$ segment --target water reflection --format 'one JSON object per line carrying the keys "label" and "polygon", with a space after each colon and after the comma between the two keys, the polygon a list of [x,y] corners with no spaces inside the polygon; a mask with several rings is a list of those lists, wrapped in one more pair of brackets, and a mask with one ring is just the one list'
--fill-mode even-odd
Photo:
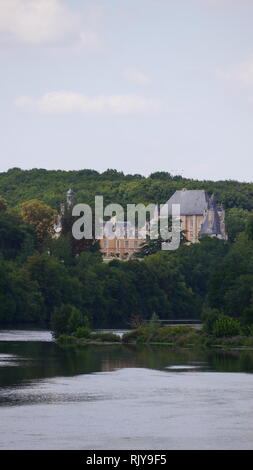
{"label": "water reflection", "polygon": [[208,351],[184,350],[176,351],[164,346],[102,345],[73,346],[63,348],[50,341],[15,341],[0,341],[0,412],[2,428],[0,432],[0,448],[13,449],[52,449],[56,448],[83,449],[130,449],[229,448],[252,448],[253,425],[248,417],[253,411],[253,351]]}
{"label": "water reflection", "polygon": [[253,372],[253,351],[207,351],[185,350],[176,351],[164,346],[107,345],[90,345],[79,347],[61,347],[52,342],[14,342],[2,341],[0,345],[0,387],[9,387],[13,385],[28,384],[34,380],[63,376],[72,376],[80,374],[88,374],[98,372],[107,372],[125,368],[143,368],[174,371],[175,372],[196,370],[200,371],[235,372]]}

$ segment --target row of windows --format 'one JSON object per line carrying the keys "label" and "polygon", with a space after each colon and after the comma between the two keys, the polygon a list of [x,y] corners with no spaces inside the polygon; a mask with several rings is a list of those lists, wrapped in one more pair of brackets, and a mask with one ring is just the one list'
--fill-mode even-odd
{"label": "row of windows", "polygon": [[[125,249],[132,248],[138,248],[140,244],[140,241],[136,240],[116,240],[116,249],[125,248]],[[104,239],[103,242],[103,247],[106,249],[110,248],[109,247],[109,241],[108,239]]]}
{"label": "row of windows", "polygon": [[190,219],[190,227],[192,230],[195,225],[196,224],[198,228],[201,226],[202,222],[203,221],[195,218],[197,216],[192,216]]}

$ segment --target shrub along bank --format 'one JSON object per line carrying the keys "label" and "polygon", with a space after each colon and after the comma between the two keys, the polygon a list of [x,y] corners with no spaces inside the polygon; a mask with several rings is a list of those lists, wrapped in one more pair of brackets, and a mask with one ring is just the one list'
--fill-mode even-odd
{"label": "shrub along bank", "polygon": [[189,326],[160,326],[158,319],[154,314],[149,324],[142,324],[139,327],[124,334],[122,338],[115,334],[111,333],[96,333],[92,332],[87,328],[79,328],[71,335],[60,335],[57,339],[58,344],[106,344],[116,343],[129,344],[156,344],[165,345],[175,348],[207,348],[212,347],[235,348],[242,347],[249,348],[253,348],[253,329],[249,327],[245,328],[236,320],[230,317],[223,315],[216,318],[213,311],[213,319],[203,324],[203,328],[199,329]]}

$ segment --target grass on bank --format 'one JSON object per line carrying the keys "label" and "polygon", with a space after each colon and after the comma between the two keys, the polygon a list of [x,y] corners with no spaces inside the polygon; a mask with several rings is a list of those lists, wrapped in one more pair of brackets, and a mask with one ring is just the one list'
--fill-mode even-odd
{"label": "grass on bank", "polygon": [[115,334],[110,332],[104,333],[92,332],[88,325],[79,327],[70,335],[62,334],[57,337],[57,342],[61,344],[109,344],[115,343],[132,344],[159,344],[166,345],[177,348],[203,348],[213,347],[236,348],[253,348],[253,325],[242,325],[237,319],[223,314],[216,310],[208,310],[204,315],[203,329],[197,329],[190,326],[165,326],[161,327],[158,316],[154,313],[149,323],[143,323],[135,329],[124,334],[122,338]]}
{"label": "grass on bank", "polygon": [[158,328],[156,332],[151,332],[149,326],[143,326],[124,334],[122,338],[112,333],[90,333],[83,336],[81,334],[65,335],[60,335],[57,339],[57,343],[63,345],[106,344],[137,344],[166,345],[175,348],[209,348],[214,347],[219,348],[253,348],[253,336],[240,335],[216,337],[207,333],[202,330],[198,330],[189,326],[166,326]]}
{"label": "grass on bank", "polygon": [[97,333],[89,331],[86,327],[84,332],[84,328],[80,328],[71,335],[61,334],[57,339],[57,343],[62,344],[89,344],[120,343],[122,339],[118,335],[111,333]]}
{"label": "grass on bank", "polygon": [[191,348],[226,347],[230,348],[235,347],[248,347],[253,348],[253,336],[241,336],[243,335],[217,337],[209,334],[202,330],[198,330],[192,327],[184,326],[167,326],[159,328],[156,332],[150,333],[149,327],[142,327],[127,333],[123,336],[122,341],[125,344],[161,344],[179,348]]}

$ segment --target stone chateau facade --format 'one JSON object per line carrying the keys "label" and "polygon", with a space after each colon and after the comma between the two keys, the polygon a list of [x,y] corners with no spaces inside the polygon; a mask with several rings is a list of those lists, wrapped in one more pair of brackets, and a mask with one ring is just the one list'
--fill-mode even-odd
{"label": "stone chateau facade", "polygon": [[[172,215],[172,204],[180,204],[181,222],[181,229],[184,231],[187,243],[198,243],[201,236],[206,235],[226,240],[227,236],[225,228],[225,211],[223,205],[218,205],[214,194],[210,198],[206,191],[202,190],[191,190],[183,189],[175,192],[167,202],[168,208],[166,214]],[[133,258],[135,254],[146,240],[144,234],[142,239],[137,238],[134,227],[125,222],[117,222],[116,218],[112,217],[110,221],[104,224],[104,237],[100,242],[100,249],[103,255],[104,259],[111,259],[115,258],[124,259],[128,259]],[[64,210],[62,205],[61,209],[55,229],[55,237],[60,236],[61,230],[61,215]],[[67,206],[69,207],[74,204],[74,192],[70,189],[67,193]],[[109,233],[116,230],[117,225],[118,238],[109,239]],[[163,216],[162,209],[159,217]]]}

